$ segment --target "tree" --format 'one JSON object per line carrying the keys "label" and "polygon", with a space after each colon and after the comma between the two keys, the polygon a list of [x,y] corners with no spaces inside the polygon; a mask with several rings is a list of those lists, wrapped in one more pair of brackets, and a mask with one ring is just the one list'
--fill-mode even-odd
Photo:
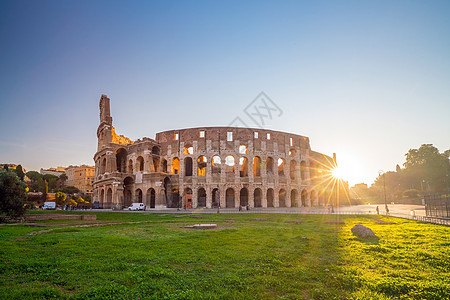
{"label": "tree", "polygon": [[4,170],[8,171],[9,169],[7,164],[4,164],[3,167]]}
{"label": "tree", "polygon": [[66,194],[61,192],[57,192],[55,196],[57,204],[58,205],[64,205],[66,200],[67,196]]}
{"label": "tree", "polygon": [[79,192],[79,189],[73,186],[66,186],[64,187],[56,190],[58,191],[65,192],[63,193],[70,194],[74,194]]}
{"label": "tree", "polygon": [[24,206],[24,201],[26,197],[26,185],[15,173],[4,169],[0,171],[0,211],[8,216],[16,218],[22,216],[26,210]]}
{"label": "tree", "polygon": [[14,170],[18,177],[23,181],[24,179],[25,173],[24,175],[23,169],[21,165],[18,165],[15,170]]}
{"label": "tree", "polygon": [[60,183],[61,181],[61,186],[64,186],[66,181],[67,181],[68,178],[66,174],[64,173],[59,176]]}

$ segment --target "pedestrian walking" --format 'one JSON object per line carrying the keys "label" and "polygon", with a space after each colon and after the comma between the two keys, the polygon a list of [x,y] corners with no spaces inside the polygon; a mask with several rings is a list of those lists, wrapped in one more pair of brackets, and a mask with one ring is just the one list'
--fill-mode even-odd
{"label": "pedestrian walking", "polygon": [[379,214],[379,207],[377,205],[376,210],[378,216]]}

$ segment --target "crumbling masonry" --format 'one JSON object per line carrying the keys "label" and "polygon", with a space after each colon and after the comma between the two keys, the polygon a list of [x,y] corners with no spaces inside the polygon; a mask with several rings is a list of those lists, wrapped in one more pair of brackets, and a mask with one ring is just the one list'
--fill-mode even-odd
{"label": "crumbling masonry", "polygon": [[106,95],[102,95],[100,101],[100,124],[97,131],[98,141],[98,150],[94,157],[95,164],[94,199],[103,208],[122,209],[134,202],[145,203],[147,209],[158,208],[213,208],[219,205],[223,208],[235,208],[240,206],[261,207],[292,207],[328,205],[332,196],[329,181],[330,171],[335,164],[335,159],[311,150],[309,138],[294,134],[269,130],[231,127],[204,127],[173,130],[156,133],[156,139],[144,138],[133,142],[129,139],[115,133],[110,114],[110,100]]}

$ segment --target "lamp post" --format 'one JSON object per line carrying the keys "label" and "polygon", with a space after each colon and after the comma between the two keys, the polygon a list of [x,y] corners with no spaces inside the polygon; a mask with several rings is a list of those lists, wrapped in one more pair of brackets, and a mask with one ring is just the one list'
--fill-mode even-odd
{"label": "lamp post", "polygon": [[383,175],[383,179],[384,193],[384,201],[386,210],[387,212],[387,206],[386,191],[386,187],[385,172],[383,170],[379,170],[379,176]]}

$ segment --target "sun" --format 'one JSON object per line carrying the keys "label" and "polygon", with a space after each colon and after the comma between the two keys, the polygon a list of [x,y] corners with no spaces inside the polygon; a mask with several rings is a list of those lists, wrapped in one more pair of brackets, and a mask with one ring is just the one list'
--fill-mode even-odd
{"label": "sun", "polygon": [[343,176],[342,171],[339,167],[335,167],[332,171],[332,176],[337,179],[342,179]]}

